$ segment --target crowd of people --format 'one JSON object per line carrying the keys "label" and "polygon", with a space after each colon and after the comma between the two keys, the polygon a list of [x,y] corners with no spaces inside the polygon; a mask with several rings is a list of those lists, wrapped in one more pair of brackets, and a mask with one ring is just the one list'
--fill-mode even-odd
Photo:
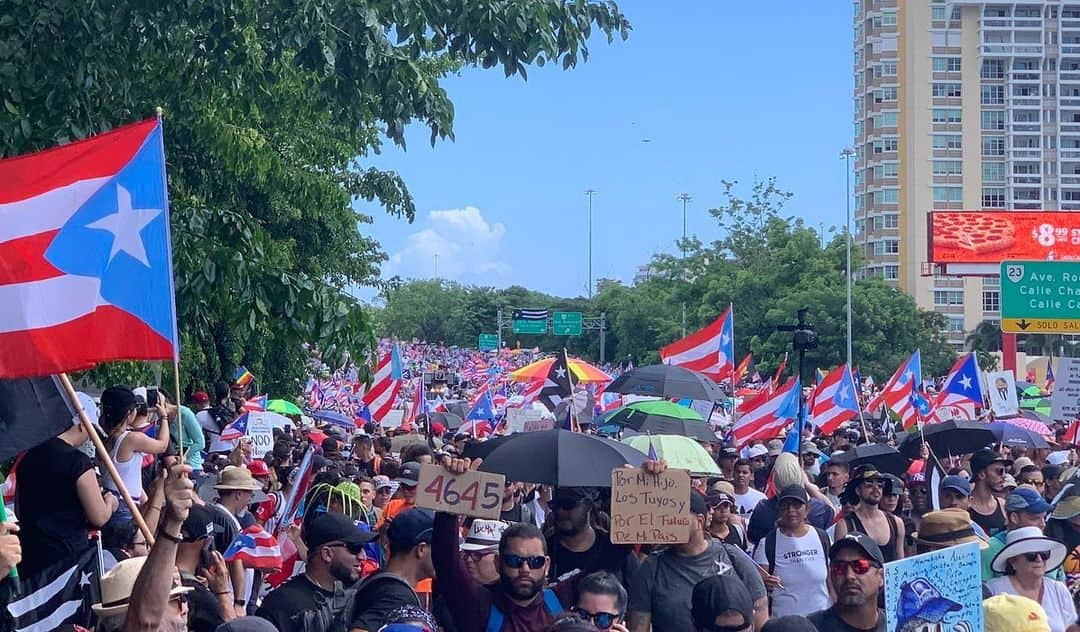
{"label": "crowd of people", "polygon": [[[459,475],[480,463],[465,456],[478,438],[421,422],[404,438],[371,422],[351,428],[330,424],[275,428],[272,450],[255,455],[250,439],[222,440],[221,429],[243,411],[243,391],[224,382],[175,406],[164,391],[111,387],[96,400],[79,397],[116,470],[110,475],[78,415],[62,433],[25,452],[17,461],[11,518],[0,535],[0,577],[15,569],[25,579],[99,546],[100,591],[92,607],[97,629],[349,631],[681,631],[884,630],[884,565],[895,560],[968,542],[980,543],[987,629],[1023,611],[1055,632],[1079,632],[1074,596],[1080,580],[1080,478],[1073,449],[1063,442],[1051,451],[992,446],[948,461],[944,477],[930,490],[933,455],[925,453],[901,475],[881,471],[871,460],[853,466],[838,457],[871,438],[855,423],[825,438],[808,433],[797,455],[784,451],[780,438],[735,449],[721,439],[703,444],[718,466],[720,476],[694,476],[690,493],[691,533],[688,542],[665,547],[613,544],[608,533],[610,489],[548,486],[507,480],[497,521],[435,512],[415,506],[421,466],[436,463]],[[277,538],[274,566],[226,553],[252,532]],[[9,600],[17,596],[10,578],[0,584]],[[649,459],[643,467],[656,472],[668,464]],[[940,622],[945,612],[927,612],[925,621]]]}

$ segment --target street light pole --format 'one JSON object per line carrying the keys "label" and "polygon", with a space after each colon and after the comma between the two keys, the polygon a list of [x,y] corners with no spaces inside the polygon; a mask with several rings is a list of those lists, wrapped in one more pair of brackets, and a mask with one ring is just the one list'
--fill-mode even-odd
{"label": "street light pole", "polygon": [[684,192],[678,196],[678,199],[682,201],[682,208],[683,212],[682,219],[682,242],[681,247],[683,260],[685,257],[685,242],[687,238],[687,204],[693,199],[690,195]]}
{"label": "street light pole", "polygon": [[588,198],[588,296],[591,300],[593,296],[592,247],[592,229],[593,225],[592,216],[592,205],[593,197],[597,192],[590,188],[584,192]]}
{"label": "street light pole", "polygon": [[438,260],[439,256],[438,253],[434,253],[433,257],[434,263],[434,278],[437,279],[439,278],[438,269]]}
{"label": "street light pole", "polygon": [[845,162],[845,177],[846,221],[845,225],[846,245],[846,361],[850,371],[852,367],[852,245],[851,222],[851,187],[850,183],[851,165],[851,159],[855,153],[852,148],[844,148],[840,155]]}

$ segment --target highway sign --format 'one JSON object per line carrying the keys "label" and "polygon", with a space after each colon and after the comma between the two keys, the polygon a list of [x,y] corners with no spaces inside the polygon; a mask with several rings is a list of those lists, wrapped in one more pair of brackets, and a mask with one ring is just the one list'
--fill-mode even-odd
{"label": "highway sign", "polygon": [[1001,263],[1000,283],[1001,331],[1009,333],[1080,333],[1080,261],[1006,261]]}
{"label": "highway sign", "polygon": [[478,347],[480,351],[490,351],[498,349],[498,334],[479,333],[478,338]]}
{"label": "highway sign", "polygon": [[535,334],[542,335],[547,333],[547,320],[521,319],[514,319],[512,322],[512,331],[516,334]]}
{"label": "highway sign", "polygon": [[578,336],[582,335],[583,325],[583,317],[581,312],[561,312],[555,311],[552,316],[552,334],[559,336]]}

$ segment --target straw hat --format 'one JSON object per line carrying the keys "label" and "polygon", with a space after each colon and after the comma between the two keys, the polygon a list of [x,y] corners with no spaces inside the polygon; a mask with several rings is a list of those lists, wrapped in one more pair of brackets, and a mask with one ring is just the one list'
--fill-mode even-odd
{"label": "straw hat", "polygon": [[987,549],[987,542],[978,537],[973,530],[967,511],[959,508],[951,508],[943,510],[931,512],[924,515],[920,524],[918,532],[914,536],[917,544],[935,549],[940,549],[969,542],[978,542],[981,549]]}
{"label": "straw hat", "polygon": [[1067,552],[1063,544],[1055,540],[1044,536],[1038,527],[1024,527],[1008,532],[1005,547],[1001,549],[993,559],[991,565],[992,570],[999,573],[1006,573],[1006,562],[1015,557],[1029,553],[1049,551],[1051,556],[1046,562],[1045,570],[1049,572],[1059,567],[1064,562]]}
{"label": "straw hat", "polygon": [[[111,570],[101,576],[100,582],[101,594],[101,602],[91,606],[96,616],[100,618],[106,618],[121,615],[127,611],[134,586],[138,576],[148,558],[144,557],[136,557],[118,562]],[[194,589],[176,585],[169,593],[170,597],[181,595],[192,591]]]}
{"label": "straw hat", "polygon": [[215,489],[222,490],[242,490],[261,491],[263,485],[255,479],[251,473],[246,467],[231,466],[223,469],[220,473],[218,482],[214,486]]}

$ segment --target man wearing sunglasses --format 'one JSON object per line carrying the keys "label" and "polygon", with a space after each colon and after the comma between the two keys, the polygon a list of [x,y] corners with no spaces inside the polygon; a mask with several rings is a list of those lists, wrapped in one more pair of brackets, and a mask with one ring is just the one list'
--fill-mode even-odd
{"label": "man wearing sunglasses", "polygon": [[878,544],[886,562],[902,559],[905,555],[905,530],[903,522],[900,518],[881,509],[880,505],[885,494],[891,493],[893,484],[872,465],[860,465],[853,471],[848,487],[848,496],[854,495],[859,501],[855,509],[836,525],[835,535],[838,539],[849,533],[857,532],[867,534]]}
{"label": "man wearing sunglasses", "polygon": [[853,532],[836,540],[830,548],[829,582],[836,596],[836,601],[830,608],[811,614],[808,618],[818,629],[833,632],[886,632],[886,614],[877,606],[880,593],[884,584],[884,559],[881,549],[873,539],[865,534]]}
{"label": "man wearing sunglasses", "polygon": [[593,527],[593,515],[597,495],[596,490],[589,488],[568,488],[558,488],[549,504],[554,519],[555,533],[548,539],[547,546],[551,559],[549,582],[579,570],[583,575],[601,570],[613,573],[619,582],[623,582],[635,572],[640,564],[631,547],[612,544],[608,533]]}
{"label": "man wearing sunglasses", "polygon": [[347,602],[341,598],[344,588],[355,584],[359,577],[361,565],[365,558],[364,545],[378,537],[378,533],[361,531],[347,515],[329,511],[311,521],[304,532],[304,543],[308,549],[306,571],[269,593],[256,613],[260,617],[268,620],[282,632],[305,632],[310,629],[323,629],[312,627],[313,622],[326,622],[342,615]]}

